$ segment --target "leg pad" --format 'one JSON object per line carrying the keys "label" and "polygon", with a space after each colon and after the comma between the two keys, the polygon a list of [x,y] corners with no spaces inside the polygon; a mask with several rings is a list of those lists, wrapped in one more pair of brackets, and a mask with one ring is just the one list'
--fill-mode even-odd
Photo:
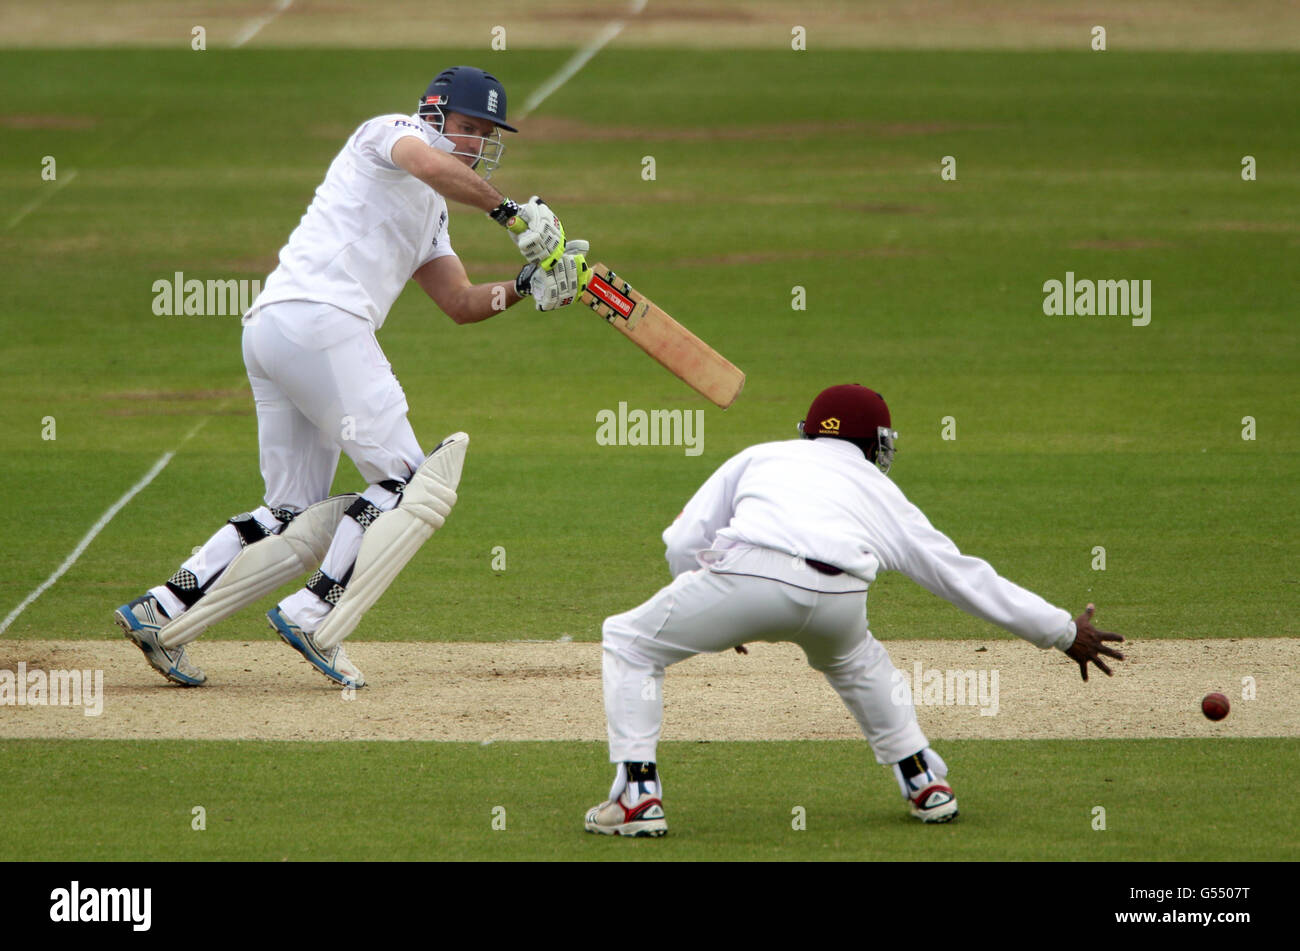
{"label": "leg pad", "polygon": [[354,630],[365,611],[373,605],[419,548],[445,521],[455,503],[469,437],[463,433],[456,433],[446,439],[428,456],[403,489],[401,500],[397,507],[374,518],[365,532],[357,558],[343,594],[313,636],[317,644],[325,652],[336,646]]}
{"label": "leg pad", "polygon": [[178,618],[165,626],[158,637],[163,646],[170,648],[182,646],[198,637],[206,628],[306,572],[316,569],[322,560],[340,520],[357,496],[352,493],[332,497],[309,507],[299,514],[278,534],[272,534],[244,547],[220,576],[211,584],[202,599]]}

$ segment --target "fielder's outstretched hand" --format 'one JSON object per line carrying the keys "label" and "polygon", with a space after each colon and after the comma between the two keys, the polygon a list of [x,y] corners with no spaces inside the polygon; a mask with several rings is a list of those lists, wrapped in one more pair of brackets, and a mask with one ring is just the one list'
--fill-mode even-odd
{"label": "fielder's outstretched hand", "polygon": [[1093,626],[1092,619],[1096,607],[1089,602],[1082,614],[1075,619],[1076,631],[1075,641],[1065,653],[1079,664],[1082,679],[1086,682],[1088,678],[1088,662],[1093,663],[1108,676],[1112,676],[1112,671],[1100,657],[1103,655],[1123,661],[1124,655],[1106,645],[1102,642],[1123,642],[1124,638],[1117,634],[1099,630]]}

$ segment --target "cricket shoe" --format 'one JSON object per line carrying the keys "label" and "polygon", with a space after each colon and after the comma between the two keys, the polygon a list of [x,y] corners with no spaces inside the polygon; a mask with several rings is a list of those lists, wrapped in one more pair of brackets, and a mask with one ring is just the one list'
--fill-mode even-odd
{"label": "cricket shoe", "polygon": [[953,791],[943,780],[933,782],[926,786],[910,800],[912,816],[926,823],[946,823],[958,817],[958,804]]}
{"label": "cricket shoe", "polygon": [[663,806],[660,797],[648,793],[641,795],[634,802],[626,803],[626,790],[617,800],[604,802],[588,811],[585,821],[585,828],[589,832],[605,835],[617,835],[635,837],[661,837],[668,833]]}
{"label": "cricket shoe", "polygon": [[122,606],[115,611],[115,621],[124,631],[125,636],[140,648],[151,665],[170,681],[183,686],[200,686],[206,682],[206,674],[188,661],[184,647],[166,649],[159,640],[160,629],[171,619],[154,597],[147,594]]}
{"label": "cricket shoe", "polygon": [[341,644],[328,651],[321,650],[316,644],[313,635],[303,632],[301,628],[284,616],[277,606],[269,611],[267,617],[272,627],[284,641],[300,653],[313,666],[330,679],[344,686],[362,687],[365,683],[362,673],[349,659]]}

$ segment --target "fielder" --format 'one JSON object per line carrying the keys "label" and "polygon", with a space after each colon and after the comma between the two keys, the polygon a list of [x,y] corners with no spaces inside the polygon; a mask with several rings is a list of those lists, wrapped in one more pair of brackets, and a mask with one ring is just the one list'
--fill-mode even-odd
{"label": "fielder", "polygon": [[799,429],[804,439],[755,445],[728,460],[703,484],[663,536],[674,581],[641,606],[606,620],[602,631],[604,692],[611,762],[618,764],[609,799],[586,813],[586,830],[606,835],[663,836],[667,830],[655,754],[662,720],[662,682],[665,667],[700,653],[743,649],[744,641],[792,641],[802,647],[812,668],[822,672],[856,719],[879,764],[891,766],[912,815],[925,822],[948,822],[959,814],[955,794],[946,780],[948,767],[921,732],[910,691],[900,703],[896,667],[869,629],[865,609],[867,588],[881,570],[898,570],[936,595],[1043,648],[1057,648],[1076,661],[1086,682],[1089,662],[1111,675],[1101,655],[1123,659],[1103,642],[1124,639],[1092,627],[1093,604],[1077,618],[998,575],[986,561],[962,554],[887,477],[897,440],[885,401],[871,389],[855,384],[829,387],[816,397]]}
{"label": "fielder", "polygon": [[[567,241],[560,220],[536,197],[521,206],[487,183],[503,152],[501,130],[518,131],[506,123],[506,92],[495,76],[463,65],[440,72],[421,97],[417,113],[384,115],[362,122],[335,159],[256,301],[244,316],[243,355],[256,405],[264,500],[259,509],[230,518],[169,580],[119,608],[114,618],[157,670],[178,685],[199,686],[207,676],[187,658],[185,646],[211,625],[296,577],[313,571],[303,587],[267,613],[273,630],[332,681],[358,687],[366,682],[341,643],[424,541],[443,524],[454,503],[469,436],[456,432],[426,456],[407,419],[408,401],[374,335],[408,280],[412,279],[458,325],[482,321],[531,295],[540,311],[571,304],[586,284],[585,241]],[[447,200],[478,208],[505,227],[527,262],[514,280],[472,285],[449,239]],[[350,457],[368,485],[362,493],[328,497],[341,451]]]}

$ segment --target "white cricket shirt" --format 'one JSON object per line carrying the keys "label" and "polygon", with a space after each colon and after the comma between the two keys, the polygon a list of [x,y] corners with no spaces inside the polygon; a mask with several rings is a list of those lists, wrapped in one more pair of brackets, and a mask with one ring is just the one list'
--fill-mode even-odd
{"label": "white cricket shirt", "polygon": [[697,556],[702,552],[753,546],[826,562],[869,584],[881,569],[899,571],[929,591],[968,612],[1007,629],[1042,648],[1069,649],[1076,631],[1070,613],[1000,576],[985,560],[962,554],[948,537],[933,527],[923,513],[852,444],[838,439],[795,440],[754,445],[728,460],[699,488],[676,521],[662,533],[673,576],[710,562]]}
{"label": "white cricket shirt", "polygon": [[336,156],[301,221],[279,253],[279,265],[271,274],[249,312],[278,301],[301,300],[326,303],[368,321],[376,331],[413,272],[432,259],[454,253],[449,239],[447,203],[439,193],[392,162],[392,148],[400,138],[411,135],[430,145],[448,150],[451,144],[417,116],[385,115],[363,122]]}

